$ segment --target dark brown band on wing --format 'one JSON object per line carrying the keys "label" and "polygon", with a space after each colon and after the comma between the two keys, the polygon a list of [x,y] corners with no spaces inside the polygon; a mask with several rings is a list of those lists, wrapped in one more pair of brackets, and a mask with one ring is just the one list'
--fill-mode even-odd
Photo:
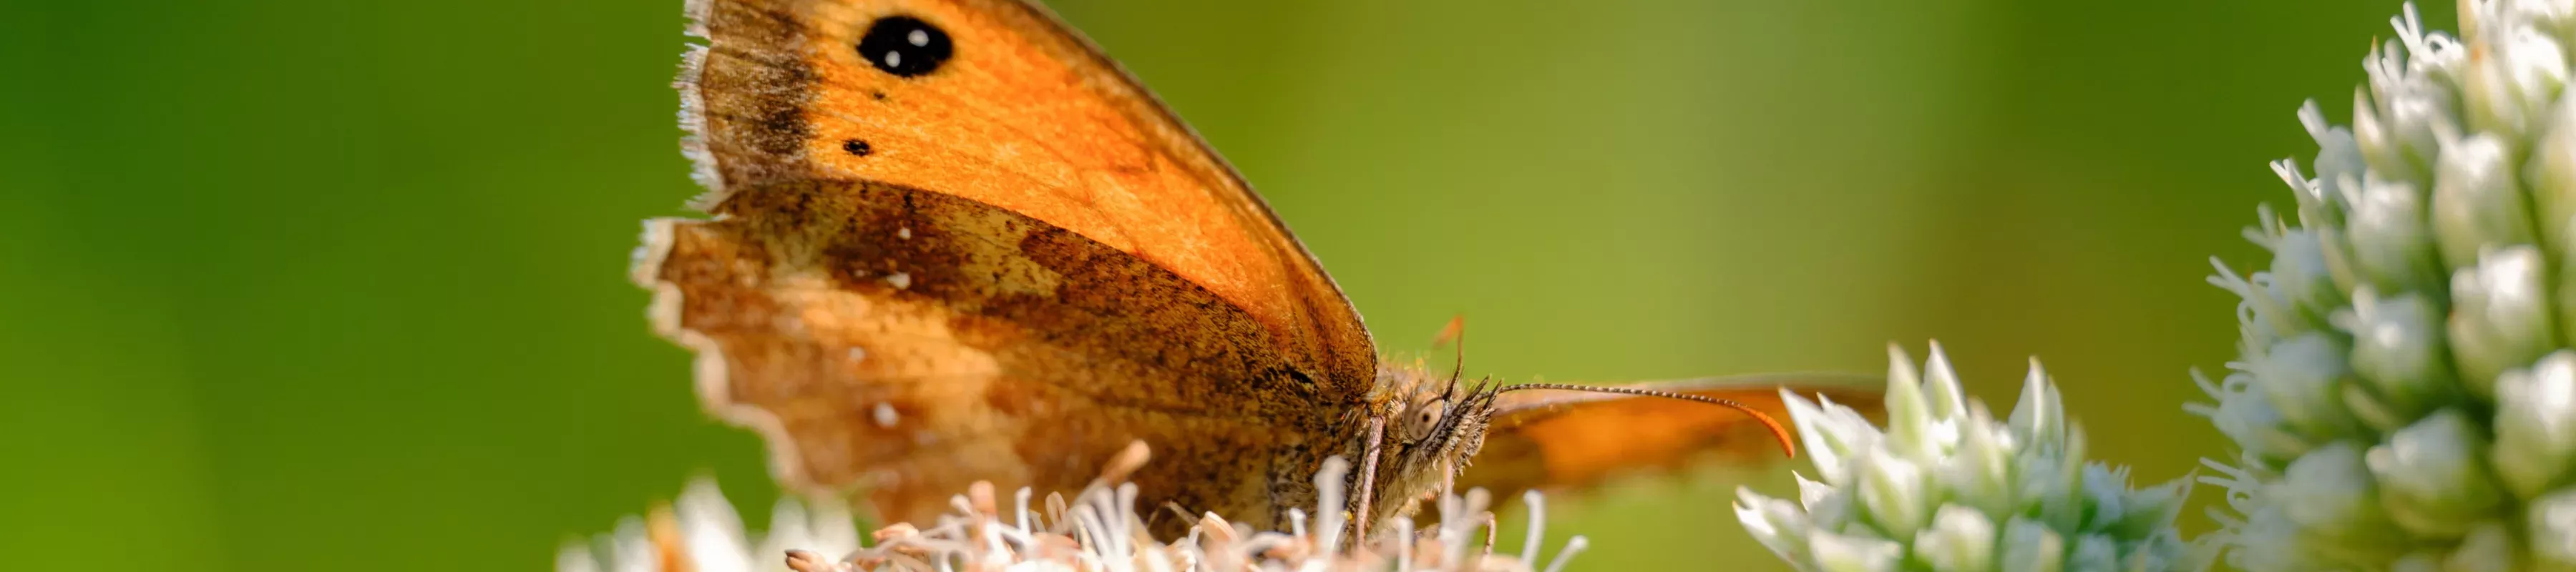
{"label": "dark brown band on wing", "polygon": [[671,223],[667,244],[647,255],[638,277],[673,299],[657,301],[664,332],[722,361],[700,368],[702,390],[719,413],[747,407],[751,413],[727,418],[763,432],[792,463],[781,463],[782,481],[830,490],[865,484],[889,519],[926,521],[945,509],[945,499],[976,479],[1071,493],[1094,477],[1101,463],[1138,438],[1155,448],[1154,459],[1133,477],[1147,500],[1257,517],[1269,514],[1270,462],[1334,420],[1311,373],[1298,370],[1274,350],[1270,329],[1213,293],[1139,258],[1028,217],[954,196],[868,182],[802,181],[740,190],[728,201],[728,219]]}
{"label": "dark brown band on wing", "polygon": [[1380,357],[1362,316],[1328,272],[1263,198],[1216,149],[1128,70],[1087,37],[1041,3],[1024,0],[1002,0],[1025,11],[1077,45],[1097,66],[1122,80],[1150,117],[1138,123],[1165,127],[1179,132],[1170,136],[1201,153],[1219,175],[1234,188],[1242,189],[1240,202],[1227,204],[1243,219],[1266,224],[1280,239],[1264,246],[1274,249],[1276,258],[1302,267],[1290,275],[1295,278],[1308,278],[1313,284],[1298,284],[1303,300],[1304,318],[1322,338],[1317,354],[1330,370],[1330,381],[1354,387],[1341,387],[1345,400],[1366,396],[1364,389],[1372,385]]}

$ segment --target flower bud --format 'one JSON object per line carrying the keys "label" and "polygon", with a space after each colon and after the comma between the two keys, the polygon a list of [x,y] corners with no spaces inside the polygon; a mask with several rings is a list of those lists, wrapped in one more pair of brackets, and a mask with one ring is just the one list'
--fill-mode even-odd
{"label": "flower bud", "polygon": [[1859,465],[1857,489],[1860,502],[1871,522],[1895,538],[1909,538],[1928,523],[1935,505],[1934,491],[1927,490],[1924,471],[1912,462],[1890,453],[1885,449],[1873,449],[1863,457]]}
{"label": "flower bud", "polygon": [[2498,476],[2510,492],[2521,498],[2534,498],[2551,488],[2576,482],[2576,352],[2561,350],[2544,357],[2530,369],[2509,371],[2500,376],[2497,385],[2494,462]]}
{"label": "flower bud", "polygon": [[2524,177],[2529,182],[2542,244],[2554,245],[2563,253],[2569,245],[2576,245],[2576,98],[2561,98],[2550,115],[2526,164]]}
{"label": "flower bud", "polygon": [[2516,565],[2518,559],[2509,527],[2502,522],[2491,519],[2475,523],[2456,548],[2441,557],[2441,570],[2448,572],[2512,572],[2518,569]]}
{"label": "flower bud", "polygon": [[[2555,100],[2567,77],[2567,64],[2559,43],[2534,26],[2511,24],[2489,31],[2495,39],[2481,56],[2470,58],[2461,78],[2469,128],[2506,136],[2524,136],[2544,116],[2549,104]],[[2488,18],[2512,20],[2503,14],[2490,14]],[[2498,8],[2503,2],[2491,2],[2488,9]],[[2470,18],[2474,23],[2482,18]]]}
{"label": "flower bud", "polygon": [[2336,539],[2368,540],[2381,535],[2378,529],[2386,527],[2387,516],[2380,507],[2377,487],[2359,449],[2347,442],[2338,441],[2320,448],[2290,464],[2279,486],[2266,492],[2274,494],[2286,517],[2301,530]]}
{"label": "flower bud", "polygon": [[2320,333],[2310,333],[2290,338],[2272,346],[2267,354],[2255,358],[2250,373],[2265,382],[2260,386],[2268,401],[2297,432],[2312,438],[2351,435],[2359,430],[2359,423],[2345,407],[2338,392],[2351,376],[2345,349],[2330,337]]}
{"label": "flower bud", "polygon": [[2351,211],[2345,234],[2353,256],[2354,264],[2363,281],[2384,291],[2412,291],[2438,287],[2446,270],[2441,266],[2428,223],[2429,199],[2426,189],[2407,182],[2386,180],[2374,173],[2366,174],[2348,198]]}
{"label": "flower bud", "polygon": [[[2371,68],[2376,129],[2365,129],[2356,123],[2356,142],[2373,170],[2389,177],[2421,185],[2430,185],[2434,169],[2433,161],[2441,152],[2441,133],[2458,131],[2459,127],[2454,117],[2457,106],[2450,89],[2423,77],[2401,71],[2408,66],[2389,62],[2392,58],[2380,60],[2381,66]],[[2396,42],[2389,42],[2386,52],[2394,56]]]}
{"label": "flower bud", "polygon": [[1891,367],[1883,400],[1887,421],[1886,430],[1887,448],[1914,460],[1928,460],[1932,456],[1934,415],[1926,398],[1922,383],[1902,349],[1892,344],[1889,348]]}
{"label": "flower bud", "polygon": [[2314,310],[2334,307],[2342,302],[2345,294],[2334,277],[2325,248],[2318,233],[2302,229],[2284,229],[2273,238],[2271,247],[2275,257],[2268,274],[2273,299],[2286,303],[2306,321],[2322,321],[2325,316]]}
{"label": "flower bud", "polygon": [[[2351,191],[2342,187],[2342,181],[2356,180],[2364,174],[2366,165],[2353,132],[2349,129],[2329,124],[2317,100],[2311,99],[2304,102],[2298,111],[2299,120],[2320,148],[2313,162],[2317,172],[2318,192],[2314,198],[2301,198],[2302,214],[2330,215],[2334,218],[2310,219],[2311,224],[2342,226],[2341,213],[2322,206],[2331,205]],[[2306,207],[2311,202],[2320,203],[2320,207]]]}
{"label": "flower bud", "polygon": [[1814,563],[1826,572],[1894,572],[1900,570],[1905,552],[1903,545],[1886,539],[1833,533],[1819,529],[1809,531],[1808,543],[1814,547]]}
{"label": "flower bud", "polygon": [[2432,197],[2433,226],[2444,264],[2455,270],[2474,264],[2480,246],[2529,243],[2537,240],[2520,189],[2518,171],[2510,162],[2512,149],[2495,134],[2480,133],[2443,145]]}
{"label": "flower bud", "polygon": [[1837,412],[1830,412],[1784,388],[1780,394],[1789,411],[1792,422],[1799,427],[1801,448],[1824,481],[1837,483],[1846,481],[1850,455],[1876,445],[1882,434],[1863,418],[1845,408]]}
{"label": "flower bud", "polygon": [[1993,569],[1996,556],[1994,552],[1997,539],[1996,524],[1979,511],[1958,505],[1949,505],[1941,508],[1935,516],[1931,527],[1918,534],[1914,545],[1918,557],[1927,562],[1938,572],[1981,572]]}
{"label": "flower bud", "polygon": [[1964,390],[1941,348],[1937,343],[1932,343],[1925,368],[1925,381],[1922,392],[1929,406],[1933,419],[1943,421],[1955,421],[1968,415]]}
{"label": "flower bud", "polygon": [[2033,358],[2020,395],[2008,422],[2014,433],[2026,446],[2041,450],[2054,450],[2062,447],[2066,437],[2064,410],[2057,391],[2049,381],[2037,360]]}
{"label": "flower bud", "polygon": [[2016,492],[2010,483],[2013,460],[2007,450],[2004,438],[1989,431],[1973,430],[1996,425],[1981,404],[1973,404],[1960,434],[1960,444],[1940,469],[1951,493],[1953,501],[1989,514],[2007,514],[2016,509]]}
{"label": "flower bud", "polygon": [[2508,247],[2481,251],[2477,265],[2456,272],[2452,282],[2453,307],[2449,324],[2452,346],[2462,379],[2471,381],[2470,390],[2483,396],[2492,396],[2491,383],[2502,371],[2531,363],[2559,343],[2551,326],[2552,316],[2542,282],[2542,255],[2538,249],[2522,243]]}
{"label": "flower bud", "polygon": [[2117,543],[2103,536],[2087,534],[2077,537],[2074,549],[2068,559],[2067,567],[2072,570],[2111,570],[2115,568],[2118,557]]}
{"label": "flower bud", "polygon": [[2536,561],[2561,569],[2576,567],[2576,487],[2569,487],[2540,497],[2529,503],[2526,526],[2529,533],[2525,539]]}
{"label": "flower bud", "polygon": [[2434,538],[2455,539],[2465,534],[2469,526],[2497,508],[2505,497],[2484,464],[2488,448],[2482,430],[2457,408],[2441,410],[2392,435],[2386,444],[2371,448],[2366,461],[2380,488],[2387,512],[2398,525],[2415,534]]}
{"label": "flower bud", "polygon": [[1777,554],[1803,554],[1807,552],[1805,531],[1809,529],[1806,514],[1797,504],[1760,495],[1747,488],[1738,488],[1738,499],[1733,508],[1738,519],[1753,538]]}
{"label": "flower bud", "polygon": [[[2392,298],[2380,298],[2372,288],[2365,287],[2356,292],[2350,311],[2338,315],[2338,325],[2352,334],[2351,364],[2359,378],[2368,383],[2379,406],[2369,424],[2382,430],[2392,430],[2439,404],[2435,401],[2455,385],[2445,347],[2437,305],[2417,293],[2405,293]],[[2398,415],[2403,419],[2387,420],[2386,415]]]}
{"label": "flower bud", "polygon": [[2255,378],[2251,373],[2239,372],[2229,375],[2224,383],[2212,382],[2195,369],[2192,374],[2207,396],[2215,400],[2214,404],[2202,403],[2186,404],[2186,410],[2210,419],[2216,427],[2238,445],[2242,454],[2270,466],[2284,464],[2313,448],[2307,440],[2290,429],[2284,417],[2270,405],[2264,393],[2255,390]]}
{"label": "flower bud", "polygon": [[2394,125],[2380,118],[2387,110],[2376,107],[2368,89],[2356,88],[2352,131],[2355,138],[2355,144],[2370,172],[2376,175],[2411,183],[2423,178],[2417,166],[2420,157],[2406,150]]}
{"label": "flower bud", "polygon": [[2057,532],[2036,522],[2016,516],[2006,525],[2002,569],[2009,572],[2056,572],[2064,568],[2065,541]]}

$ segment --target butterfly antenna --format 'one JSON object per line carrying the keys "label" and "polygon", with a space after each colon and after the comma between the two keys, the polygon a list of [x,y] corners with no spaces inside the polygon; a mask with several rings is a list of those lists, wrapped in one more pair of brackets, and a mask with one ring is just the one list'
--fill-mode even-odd
{"label": "butterfly antenna", "polygon": [[1480,379],[1478,385],[1470,392],[1477,401],[1477,407],[1480,409],[1491,403],[1498,395],[1502,391],[1508,387],[1492,380],[1491,375]]}
{"label": "butterfly antenna", "polygon": [[1464,347],[1463,339],[1464,335],[1463,313],[1453,317],[1436,337],[1433,344],[1435,348],[1444,344],[1451,344],[1455,352],[1452,375],[1450,381],[1453,385],[1459,381],[1463,373]]}
{"label": "butterfly antenna", "polygon": [[1530,383],[1501,388],[1501,392],[1536,389],[1566,390],[1666,398],[1712,404],[1734,409],[1751,417],[1764,425],[1776,438],[1786,454],[1795,457],[1795,447],[1791,434],[1784,425],[1765,413],[1735,400],[1647,389],[1616,387],[1604,387],[1543,383]]}

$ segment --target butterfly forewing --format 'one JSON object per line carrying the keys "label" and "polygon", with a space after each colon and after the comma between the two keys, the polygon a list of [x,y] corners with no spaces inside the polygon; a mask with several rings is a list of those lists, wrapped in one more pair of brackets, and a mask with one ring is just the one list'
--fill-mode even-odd
{"label": "butterfly forewing", "polygon": [[1375,372],[1375,353],[1357,315],[1315,263],[1232,171],[1125,74],[1040,8],[1015,2],[963,0],[700,0],[690,8],[708,45],[690,54],[681,82],[690,153],[711,192],[694,203],[717,219],[652,221],[636,279],[656,291],[654,318],[664,334],[700,352],[700,391],[713,411],[766,434],[782,481],[823,491],[865,486],[885,518],[925,522],[973,480],[1071,492],[1133,438],[1149,442],[1157,459],[1135,478],[1148,497],[1255,519],[1273,510],[1263,485],[1296,468],[1272,466],[1277,452],[1323,448],[1305,442],[1365,399]]}
{"label": "butterfly forewing", "polygon": [[[1127,74],[1041,7],[1005,0],[711,0],[700,7],[709,44],[695,79],[681,82],[706,111],[696,118],[718,190],[698,204],[725,213],[724,199],[750,185],[813,179],[875,181],[973,200],[1057,226],[1163,267],[1239,306],[1278,332],[1279,351],[1344,380],[1368,380],[1375,354],[1358,316],[1319,267],[1237,174]],[[861,46],[880,21],[897,18],[921,23],[923,41],[934,31],[949,53],[936,67],[906,76],[887,69],[884,58],[904,52],[862,52]]]}

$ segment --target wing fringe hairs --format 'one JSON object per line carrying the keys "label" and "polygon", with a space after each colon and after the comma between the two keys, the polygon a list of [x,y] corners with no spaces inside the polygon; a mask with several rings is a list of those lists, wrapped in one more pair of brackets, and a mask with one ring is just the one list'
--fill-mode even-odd
{"label": "wing fringe hairs", "polygon": [[[567,542],[557,557],[558,572],[806,572],[1006,570],[1129,571],[1374,570],[1559,572],[1588,542],[1578,534],[1540,569],[1536,547],[1544,527],[1542,498],[1534,491],[1525,496],[1532,507],[1526,545],[1519,555],[1492,554],[1495,519],[1485,490],[1442,491],[1436,527],[1416,532],[1410,519],[1391,519],[1388,535],[1366,545],[1344,545],[1339,531],[1344,528],[1342,483],[1350,465],[1335,456],[1315,476],[1320,495],[1312,527],[1305,511],[1291,508],[1292,531],[1260,531],[1211,513],[1201,515],[1185,537],[1167,542],[1150,537],[1136,505],[1136,488],[1123,479],[1147,461],[1147,447],[1139,441],[1115,457],[1103,474],[1070,499],[1052,493],[1035,506],[1029,488],[1017,490],[1006,510],[990,483],[978,482],[951,500],[952,512],[925,526],[901,522],[871,532],[872,545],[862,546],[852,516],[833,502],[816,503],[810,508],[790,497],[778,503],[770,530],[756,541],[710,478],[696,478],[674,504],[654,507],[645,517],[627,516],[612,533]],[[1483,548],[1474,543],[1482,528]]]}

